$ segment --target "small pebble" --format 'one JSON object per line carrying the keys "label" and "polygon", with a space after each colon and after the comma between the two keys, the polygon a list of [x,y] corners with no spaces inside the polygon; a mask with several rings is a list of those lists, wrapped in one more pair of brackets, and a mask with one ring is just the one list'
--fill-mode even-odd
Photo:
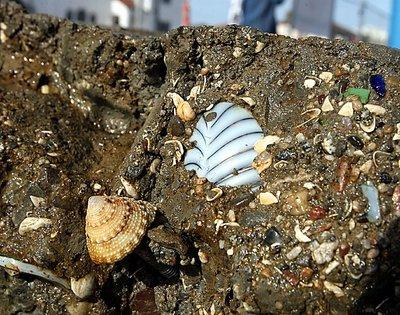
{"label": "small pebble", "polygon": [[360,150],[363,149],[364,145],[362,139],[357,136],[353,135],[351,135],[347,137],[347,139],[351,145],[353,145],[355,148]]}
{"label": "small pebble", "polygon": [[329,72],[322,72],[321,74],[320,72],[319,78],[325,82],[326,83],[330,82],[331,81],[333,77],[333,73]]}
{"label": "small pebble", "polygon": [[292,260],[298,257],[298,256],[302,251],[302,250],[301,246],[297,246],[293,248],[286,254],[286,257],[290,260]]}
{"label": "small pebble", "polygon": [[381,183],[390,184],[392,180],[391,176],[386,172],[381,172],[379,176],[379,179]]}
{"label": "small pebble", "polygon": [[300,279],[305,282],[308,282],[311,278],[312,277],[314,272],[313,271],[312,269],[308,267],[305,267],[301,270],[300,275]]}
{"label": "small pebble", "polygon": [[316,84],[316,81],[313,79],[306,79],[304,82],[304,87],[308,89],[312,89]]}
{"label": "small pebble", "polygon": [[367,258],[370,259],[374,259],[379,256],[379,249],[373,248],[371,249],[367,252]]}

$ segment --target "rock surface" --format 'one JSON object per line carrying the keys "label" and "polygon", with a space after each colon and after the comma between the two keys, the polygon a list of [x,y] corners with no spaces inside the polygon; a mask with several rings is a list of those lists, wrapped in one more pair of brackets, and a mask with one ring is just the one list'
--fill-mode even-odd
{"label": "rock surface", "polygon": [[[300,40],[268,35],[243,27],[186,27],[158,36],[145,36],[139,33],[85,26],[41,15],[27,15],[17,4],[2,2],[0,6],[1,35],[0,54],[0,255],[16,258],[54,271],[59,277],[79,279],[92,272],[96,275],[97,290],[89,300],[81,301],[69,291],[27,275],[12,276],[0,269],[0,313],[91,313],[130,312],[143,314],[170,313],[186,314],[255,313],[342,314],[348,312],[395,312],[400,306],[398,209],[400,202],[398,191],[400,146],[396,137],[400,113],[400,53],[380,46],[314,38]],[[250,110],[266,134],[277,135],[281,140],[265,150],[273,157],[273,163],[261,173],[263,185],[260,189],[278,196],[278,203],[261,205],[257,194],[247,188],[223,188],[223,194],[211,202],[205,198],[215,187],[185,170],[176,140],[187,150],[191,148],[189,138],[200,115],[218,101],[229,101]],[[180,266],[180,279],[165,279],[134,253],[112,266],[98,266],[91,262],[86,249],[84,226],[87,199],[92,195],[124,193],[120,175],[130,182],[141,199],[154,203],[161,212],[145,241],[161,263]],[[377,223],[367,222],[368,199],[362,195],[360,184],[371,181],[379,190],[381,220]],[[197,115],[195,119],[184,122],[176,114],[175,106],[168,93],[177,93],[185,99]],[[23,235],[18,234],[19,225],[27,217],[49,218],[52,223]],[[386,95],[377,94],[368,79],[375,74],[383,75],[386,83]],[[387,113],[374,114],[363,107],[366,89],[370,103],[383,107]],[[343,116],[338,112],[347,102],[354,112]],[[361,96],[345,94],[349,87],[363,89]],[[331,104],[326,112],[319,110],[328,96]],[[305,237],[297,239],[294,229],[297,225]],[[375,126],[372,131],[364,132],[364,126],[370,127],[373,119]],[[296,255],[287,256],[295,247]]]}

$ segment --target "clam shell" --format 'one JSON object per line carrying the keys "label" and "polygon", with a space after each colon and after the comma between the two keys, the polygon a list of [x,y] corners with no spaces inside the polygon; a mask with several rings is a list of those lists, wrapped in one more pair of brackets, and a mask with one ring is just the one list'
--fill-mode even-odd
{"label": "clam shell", "polygon": [[145,233],[149,225],[154,219],[156,208],[148,202],[135,200],[130,198],[118,197],[96,196],[89,197],[86,219],[86,235],[88,251],[91,258],[95,263],[112,263],[122,259],[134,249],[138,245]]}
{"label": "clam shell", "polygon": [[221,102],[213,107],[211,110],[203,114],[197,123],[192,135],[190,141],[195,143],[195,147],[187,152],[184,163],[187,170],[195,170],[198,177],[206,177],[208,181],[214,183],[218,186],[239,186],[247,184],[257,186],[260,182],[260,178],[258,172],[252,167],[252,163],[257,154],[253,147],[257,140],[263,137],[263,132],[261,128],[250,112],[242,108],[231,103]]}

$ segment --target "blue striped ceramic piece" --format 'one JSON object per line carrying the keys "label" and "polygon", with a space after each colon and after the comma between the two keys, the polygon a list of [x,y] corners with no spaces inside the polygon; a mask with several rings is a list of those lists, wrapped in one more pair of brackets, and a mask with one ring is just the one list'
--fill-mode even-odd
{"label": "blue striped ceramic piece", "polygon": [[256,141],[264,136],[262,129],[249,111],[231,103],[225,102],[221,102],[216,105],[209,111],[204,113],[199,120],[190,139],[190,141],[195,143],[195,147],[187,152],[184,163],[187,170],[195,170],[198,177],[205,177],[209,181],[219,186],[236,186],[247,185],[256,186],[260,184],[260,177],[258,173],[251,165],[257,154],[253,147]]}

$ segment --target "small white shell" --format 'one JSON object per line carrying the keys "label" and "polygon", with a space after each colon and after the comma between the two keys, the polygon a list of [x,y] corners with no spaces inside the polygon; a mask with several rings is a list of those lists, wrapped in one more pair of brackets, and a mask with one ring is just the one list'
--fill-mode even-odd
{"label": "small white shell", "polygon": [[79,279],[77,279],[71,278],[71,289],[74,293],[75,295],[81,299],[85,299],[89,297],[93,294],[95,286],[95,279],[94,274],[90,273]]}
{"label": "small white shell", "polygon": [[193,120],[196,116],[195,112],[194,112],[189,103],[182,98],[179,94],[170,92],[166,95],[171,98],[172,98],[175,108],[176,106],[177,115],[181,120],[186,122],[189,121]]}
{"label": "small white shell", "polygon": [[120,180],[127,194],[135,199],[138,199],[138,193],[135,187],[128,181],[123,177],[121,175]]}
{"label": "small white shell", "polygon": [[26,217],[21,223],[19,227],[18,231],[20,235],[25,235],[25,234],[36,230],[43,227],[49,226],[53,223],[52,222],[51,220],[47,218],[33,217]]}
{"label": "small white shell", "polygon": [[376,127],[376,120],[375,116],[373,116],[373,120],[371,124],[370,125],[366,125],[362,123],[360,123],[360,128],[364,131],[368,133],[370,133],[374,131]]}
{"label": "small white shell", "polygon": [[223,102],[214,106],[211,111],[206,112],[202,115],[197,123],[190,140],[191,142],[195,142],[195,147],[187,152],[184,162],[186,170],[195,170],[198,177],[206,177],[208,181],[214,183],[218,186],[227,186],[258,185],[260,181],[259,173],[251,166],[253,161],[257,154],[253,147],[257,140],[263,136],[262,130],[258,123],[248,111],[231,103]]}

